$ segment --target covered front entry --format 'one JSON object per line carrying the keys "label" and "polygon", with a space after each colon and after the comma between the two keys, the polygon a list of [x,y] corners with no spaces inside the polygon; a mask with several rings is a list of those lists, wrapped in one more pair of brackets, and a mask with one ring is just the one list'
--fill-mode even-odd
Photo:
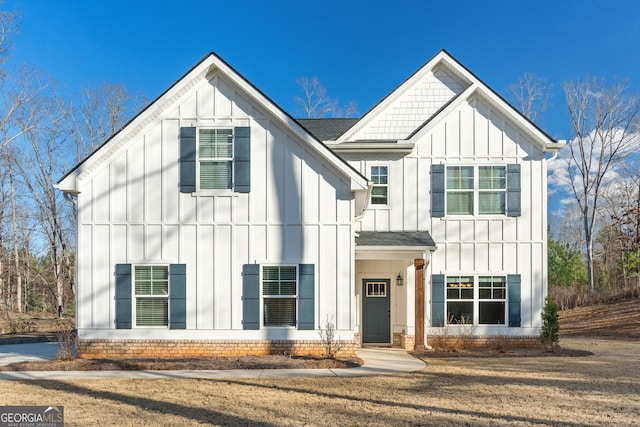
{"label": "covered front entry", "polygon": [[358,324],[362,345],[375,344],[390,345],[406,349],[423,348],[425,340],[425,269],[429,265],[430,253],[436,249],[435,244],[427,232],[422,231],[408,232],[377,232],[361,231],[356,238],[356,247],[355,280],[360,286],[356,287]]}
{"label": "covered front entry", "polygon": [[363,308],[362,319],[362,340],[363,344],[387,344],[391,343],[390,328],[390,280],[386,279],[364,279],[362,287]]}

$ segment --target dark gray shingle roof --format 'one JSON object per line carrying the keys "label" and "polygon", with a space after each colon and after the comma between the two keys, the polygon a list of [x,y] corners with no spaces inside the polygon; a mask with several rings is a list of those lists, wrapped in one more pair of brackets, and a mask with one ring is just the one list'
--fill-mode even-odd
{"label": "dark gray shingle roof", "polygon": [[352,118],[320,118],[316,119],[296,119],[297,122],[318,139],[321,141],[331,141],[335,140],[358,121],[360,119]]}
{"label": "dark gray shingle roof", "polygon": [[403,232],[381,232],[361,231],[356,239],[356,246],[360,247],[365,246],[405,246],[428,247],[435,247],[436,245],[429,233],[425,231]]}

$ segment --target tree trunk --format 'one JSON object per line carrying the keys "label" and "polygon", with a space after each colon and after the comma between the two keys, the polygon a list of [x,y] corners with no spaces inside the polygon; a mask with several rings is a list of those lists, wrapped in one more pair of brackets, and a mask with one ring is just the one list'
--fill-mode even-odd
{"label": "tree trunk", "polygon": [[15,185],[12,171],[10,169],[9,175],[11,198],[12,215],[13,237],[14,261],[16,280],[15,286],[16,298],[16,303],[18,312],[22,312],[22,279],[19,258],[18,230],[17,221],[15,191]]}
{"label": "tree trunk", "polygon": [[588,289],[589,295],[593,294],[595,288],[594,283],[594,277],[593,254],[593,238],[592,231],[589,226],[588,212],[584,212],[583,219],[587,253],[587,267]]}

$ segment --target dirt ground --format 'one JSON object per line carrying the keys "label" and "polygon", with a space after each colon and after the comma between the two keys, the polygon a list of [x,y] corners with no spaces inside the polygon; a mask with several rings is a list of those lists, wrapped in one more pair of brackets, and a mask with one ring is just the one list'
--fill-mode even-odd
{"label": "dirt ground", "polygon": [[[631,315],[622,317],[617,314],[627,306],[608,305],[577,313],[563,313],[561,345],[581,357],[555,356],[513,357],[443,355],[424,358],[427,365],[422,371],[409,374],[352,378],[283,378],[199,380],[175,379],[133,380],[4,381],[0,385],[0,401],[4,405],[64,405],[66,426],[103,425],[257,425],[261,426],[300,425],[457,425],[504,425],[515,426],[550,425],[582,426],[586,425],[637,426],[640,418],[640,327],[633,314],[633,306],[640,304],[637,300],[629,303]],[[608,327],[603,331],[600,324],[604,317]],[[583,336],[575,337],[573,330],[580,330]],[[569,324],[567,318],[583,325]]]}

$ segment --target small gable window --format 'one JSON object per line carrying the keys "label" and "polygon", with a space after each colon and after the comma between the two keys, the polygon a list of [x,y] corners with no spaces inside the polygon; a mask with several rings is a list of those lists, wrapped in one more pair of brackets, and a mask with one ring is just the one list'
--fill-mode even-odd
{"label": "small gable window", "polygon": [[199,187],[201,190],[222,189],[231,189],[233,180],[233,129],[199,129],[198,154],[199,180]]}
{"label": "small gable window", "polygon": [[373,186],[371,194],[371,203],[374,205],[388,205],[388,166],[371,166],[371,179],[374,185]]}

